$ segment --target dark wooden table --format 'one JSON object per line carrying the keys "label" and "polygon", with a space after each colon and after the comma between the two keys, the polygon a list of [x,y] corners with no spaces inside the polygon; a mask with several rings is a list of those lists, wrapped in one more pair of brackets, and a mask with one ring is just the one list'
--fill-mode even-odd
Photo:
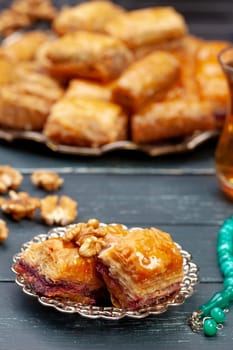
{"label": "dark wooden table", "polygon": [[[125,318],[119,321],[93,320],[87,319],[75,314],[63,314],[51,308],[44,307],[34,299],[24,294],[14,282],[14,275],[11,271],[12,257],[19,250],[22,243],[31,239],[35,234],[47,232],[48,228],[37,219],[33,221],[24,220],[17,224],[4,216],[10,228],[9,238],[0,248],[0,350],[95,349],[205,349],[232,349],[233,329],[233,311],[228,314],[225,326],[216,338],[209,338],[192,333],[187,324],[187,319],[198,306],[206,301],[213,292],[222,288],[222,280],[216,261],[215,246],[218,229],[224,219],[233,214],[233,203],[227,200],[220,191],[215,177],[213,156],[217,140],[212,140],[188,154],[150,158],[140,153],[126,152],[116,152],[97,158],[74,157],[55,154],[41,146],[37,146],[30,143],[0,143],[0,164],[10,164],[23,172],[24,179],[21,189],[27,191],[33,195],[42,197],[44,193],[40,190],[34,188],[30,182],[30,175],[33,170],[39,168],[55,169],[62,175],[65,181],[63,188],[58,192],[69,195],[79,202],[79,220],[84,221],[91,217],[96,217],[104,222],[119,222],[131,226],[156,226],[171,233],[174,239],[193,255],[193,259],[200,266],[200,283],[197,287],[193,296],[180,306],[171,308],[165,313],[158,316],[152,316],[139,320]],[[128,8],[158,4],[173,5],[185,15],[193,33],[212,39],[233,39],[232,26],[233,12],[231,0],[224,0],[220,2],[206,1],[181,1],[171,2],[147,1],[139,2],[127,0]],[[121,4],[127,3],[122,0]]]}

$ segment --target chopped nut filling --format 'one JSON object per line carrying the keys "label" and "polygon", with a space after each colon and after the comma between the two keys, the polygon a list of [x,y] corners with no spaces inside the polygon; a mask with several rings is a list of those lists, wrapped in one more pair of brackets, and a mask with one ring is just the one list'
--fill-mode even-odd
{"label": "chopped nut filling", "polygon": [[34,185],[42,188],[46,190],[47,191],[54,191],[60,188],[62,185],[64,181],[58,174],[52,171],[38,170],[32,173],[31,180]]}
{"label": "chopped nut filling", "polygon": [[18,221],[24,218],[34,219],[36,209],[40,207],[40,199],[32,197],[31,198],[27,192],[21,192],[17,193],[13,191],[10,191],[9,194],[10,198],[9,199],[1,198],[0,201],[0,206],[4,213],[9,214],[14,220]]}
{"label": "chopped nut filling", "polygon": [[54,196],[50,195],[52,196],[48,196],[41,200],[41,216],[42,220],[48,225],[51,225],[58,224],[63,226],[72,223],[75,219],[77,215],[77,209],[78,203],[69,197],[67,196],[62,196],[59,198],[58,196]]}
{"label": "chopped nut filling", "polygon": [[8,229],[8,228],[6,224],[3,220],[0,219],[0,243],[4,242],[8,237],[9,232]]}
{"label": "chopped nut filling", "polygon": [[9,166],[0,166],[0,193],[6,193],[10,190],[14,190],[18,188],[20,186],[23,179],[23,177],[20,173],[20,172]]}
{"label": "chopped nut filling", "polygon": [[79,248],[79,252],[80,256],[86,257],[90,257],[94,256],[98,254],[105,244],[105,241],[101,238],[105,235],[104,232],[99,225],[99,221],[96,219],[91,219],[86,223],[79,223],[67,230],[64,235],[63,239],[67,241],[71,241],[75,243]]}

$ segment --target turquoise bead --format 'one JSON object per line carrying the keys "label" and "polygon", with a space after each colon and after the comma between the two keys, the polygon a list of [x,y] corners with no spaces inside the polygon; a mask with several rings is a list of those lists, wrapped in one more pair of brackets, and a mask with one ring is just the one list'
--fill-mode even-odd
{"label": "turquoise bead", "polygon": [[228,252],[228,253],[232,254],[232,248],[230,244],[226,243],[220,245],[218,245],[217,249],[217,253],[220,254],[224,252]]}
{"label": "turquoise bead", "polygon": [[225,320],[226,316],[222,309],[218,307],[214,307],[216,308],[213,308],[210,312],[211,317],[218,323],[223,323]]}
{"label": "turquoise bead", "polygon": [[226,277],[228,278],[229,277],[233,277],[233,270],[228,272]]}
{"label": "turquoise bead", "polygon": [[225,292],[227,291],[223,290],[225,291],[221,291],[214,294],[210,300],[206,303],[200,306],[200,310],[201,310],[203,315],[206,316],[207,316],[214,307],[219,307],[224,308],[228,306],[229,302],[229,290],[226,294]]}
{"label": "turquoise bead", "polygon": [[224,241],[225,242],[220,242],[222,243],[218,244],[218,250],[221,251],[225,249],[226,249],[232,252],[232,242]]}
{"label": "turquoise bead", "polygon": [[231,258],[232,260],[232,255],[229,253],[225,253],[223,254],[219,254],[218,256],[218,260],[219,264],[221,264],[226,261],[230,261]]}
{"label": "turquoise bead", "polygon": [[224,275],[225,276],[229,276],[227,275],[233,271],[233,262],[231,261],[226,261],[222,263],[220,267],[222,272]]}
{"label": "turquoise bead", "polygon": [[227,277],[224,281],[224,288],[228,287],[229,286],[233,287],[233,277]]}
{"label": "turquoise bead", "polygon": [[206,319],[203,324],[203,328],[204,334],[208,336],[212,336],[216,335],[217,331],[217,324],[215,320],[213,319]]}
{"label": "turquoise bead", "polygon": [[227,301],[233,301],[233,286],[228,286],[224,289],[223,293],[223,297],[227,299],[229,300]]}

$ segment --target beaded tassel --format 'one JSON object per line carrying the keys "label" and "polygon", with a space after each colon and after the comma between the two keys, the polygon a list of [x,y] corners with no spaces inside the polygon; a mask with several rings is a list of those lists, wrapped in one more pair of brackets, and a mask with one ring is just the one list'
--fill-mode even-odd
{"label": "beaded tassel", "polygon": [[200,306],[198,311],[194,311],[189,321],[191,327],[193,331],[197,332],[203,329],[205,335],[209,336],[213,336],[217,334],[217,330],[222,328],[228,308],[233,300],[233,217],[228,218],[230,219],[225,220],[218,233],[217,246],[217,254],[219,267],[224,279],[223,285],[224,289],[216,293],[210,298],[208,302]]}

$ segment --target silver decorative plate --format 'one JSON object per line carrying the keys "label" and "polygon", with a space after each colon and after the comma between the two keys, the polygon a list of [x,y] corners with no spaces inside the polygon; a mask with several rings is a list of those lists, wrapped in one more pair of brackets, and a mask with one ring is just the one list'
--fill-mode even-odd
{"label": "silver decorative plate", "polygon": [[198,267],[192,260],[191,254],[181,248],[181,246],[176,243],[183,257],[183,262],[184,276],[180,291],[168,297],[161,298],[152,306],[133,311],[118,308],[111,306],[94,306],[86,305],[68,300],[66,299],[46,297],[38,295],[29,284],[28,285],[20,273],[17,273],[14,267],[21,257],[23,252],[30,247],[32,243],[45,241],[50,238],[60,237],[64,234],[68,227],[72,227],[74,225],[70,225],[66,227],[60,227],[52,229],[46,234],[41,234],[36,236],[30,241],[23,244],[21,248],[21,252],[17,253],[13,258],[12,270],[16,273],[16,283],[21,286],[24,292],[29,295],[37,298],[39,302],[45,306],[53,307],[59,311],[66,313],[77,313],[85,317],[94,319],[99,318],[113,320],[117,320],[127,316],[133,318],[143,318],[149,315],[153,315],[160,314],[166,311],[169,306],[177,306],[183,304],[186,298],[190,297],[193,294],[195,285],[199,282]]}
{"label": "silver decorative plate", "polygon": [[134,151],[140,151],[149,155],[150,156],[157,156],[181,153],[191,151],[208,140],[216,137],[219,133],[217,130],[201,132],[197,132],[188,137],[174,141],[168,141],[151,144],[137,144],[129,140],[113,142],[102,146],[93,148],[89,147],[70,146],[68,145],[57,144],[47,139],[42,133],[33,131],[24,131],[4,129],[0,129],[0,139],[10,142],[16,140],[29,140],[38,143],[44,144],[46,147],[55,152],[64,154],[88,156],[100,156],[106,153],[117,150]]}

